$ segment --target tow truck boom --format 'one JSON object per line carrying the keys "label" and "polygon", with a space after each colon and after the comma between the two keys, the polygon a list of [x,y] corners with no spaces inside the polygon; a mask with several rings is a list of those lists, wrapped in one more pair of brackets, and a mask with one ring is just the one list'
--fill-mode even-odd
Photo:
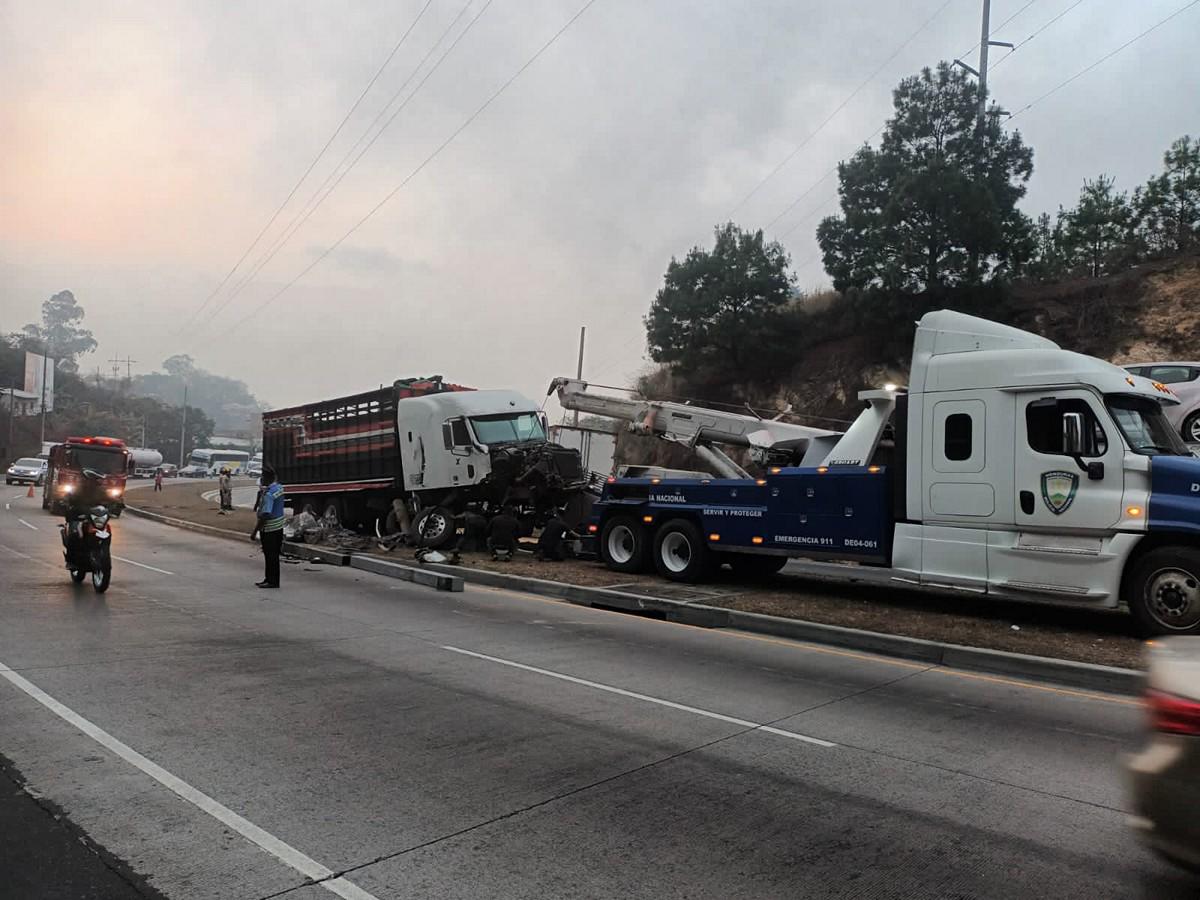
{"label": "tow truck boom", "polygon": [[829,453],[842,435],[835,431],[762,418],[756,415],[717,410],[678,402],[651,400],[639,397],[624,398],[589,391],[589,383],[578,379],[559,377],[551,383],[548,393],[557,393],[560,405],[565,409],[624,421],[631,433],[652,436],[688,447],[725,477],[746,478],[748,474],[713,444],[748,448],[757,463],[784,465],[818,465]]}

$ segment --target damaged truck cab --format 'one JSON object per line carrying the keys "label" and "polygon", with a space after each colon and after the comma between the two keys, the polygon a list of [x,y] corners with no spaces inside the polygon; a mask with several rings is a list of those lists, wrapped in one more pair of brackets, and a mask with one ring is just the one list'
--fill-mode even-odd
{"label": "damaged truck cab", "polygon": [[1176,402],[1169,388],[1092,357],[1063,350],[1050,340],[1010,327],[947,310],[926,314],[917,325],[908,391],[868,391],[860,395],[868,406],[842,436],[814,437],[801,467],[770,467],[760,479],[613,479],[607,484],[593,524],[607,565],[627,571],[652,564],[669,579],[699,580],[721,562],[751,574],[776,571],[792,556],[842,560],[887,568],[894,582],[971,594],[1109,608],[1126,605],[1147,633],[1200,633],[1200,464],[1166,421],[1161,405]]}

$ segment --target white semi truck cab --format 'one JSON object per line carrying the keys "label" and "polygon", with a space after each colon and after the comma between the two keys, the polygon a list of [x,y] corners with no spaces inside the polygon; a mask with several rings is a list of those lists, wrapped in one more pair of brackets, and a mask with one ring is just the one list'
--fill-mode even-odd
{"label": "white semi truck cab", "polygon": [[926,314],[917,325],[908,390],[863,392],[866,408],[841,437],[816,436],[800,467],[771,467],[761,479],[610,479],[593,521],[604,561],[626,572],[652,564],[669,579],[697,580],[722,561],[750,574],[777,571],[789,556],[822,557],[888,567],[895,582],[973,594],[1111,608],[1126,604],[1147,633],[1200,633],[1200,464],[1165,419],[1161,406],[1177,402],[1169,388],[1024,331],[951,311]]}

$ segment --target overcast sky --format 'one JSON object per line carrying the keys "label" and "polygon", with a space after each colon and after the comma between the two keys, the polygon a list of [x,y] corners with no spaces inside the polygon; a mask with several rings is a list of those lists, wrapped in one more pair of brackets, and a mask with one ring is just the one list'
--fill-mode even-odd
{"label": "overcast sky", "polygon": [[[579,325],[589,326],[587,377],[608,384],[627,384],[645,364],[642,320],[671,255],[710,241],[712,226],[730,216],[745,227],[764,227],[881,126],[898,79],[967,50],[978,39],[980,0],[743,0],[597,0],[532,66],[363,226],[286,291],[264,305],[412,172],[584,4],[576,0],[432,0],[408,38],[259,247],[199,317],[194,316],[291,190],[426,1],[64,3],[0,2],[0,331],[35,320],[42,300],[62,289],[74,291],[101,346],[84,369],[132,354],[136,371],[151,371],[172,353],[187,352],[207,369],[243,379],[266,402],[283,405],[364,389],[402,376],[435,374],[480,387],[513,387],[539,400],[552,376],[574,373]],[[1197,5],[1014,120],[1036,155],[1025,207],[1031,215],[1073,202],[1084,177],[1108,172],[1129,189],[1157,170],[1169,141],[1200,128],[1195,52],[1200,10]],[[1010,111],[1020,108],[1186,3],[1182,0],[1084,0],[993,70],[993,94]],[[388,111],[395,109],[472,19],[474,24],[339,186],[240,294],[227,297],[446,31],[449,35]],[[790,249],[802,288],[826,284],[813,235],[819,217],[835,210],[836,179],[828,178],[767,231]],[[1076,0],[1036,0],[993,37],[1019,43]],[[748,202],[741,200],[932,15],[933,20]],[[992,0],[993,27],[1026,6],[1026,0]]]}

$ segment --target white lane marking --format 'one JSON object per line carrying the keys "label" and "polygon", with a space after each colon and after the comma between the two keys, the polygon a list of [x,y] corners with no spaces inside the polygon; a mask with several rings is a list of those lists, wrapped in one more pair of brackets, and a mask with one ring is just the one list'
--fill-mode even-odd
{"label": "white lane marking", "polygon": [[11,509],[11,504],[6,502],[5,507],[6,511]]}
{"label": "white lane marking", "polygon": [[162,574],[173,576],[175,573],[159,568],[145,564],[129,559],[114,555],[113,556],[114,559]]}
{"label": "white lane marking", "polygon": [[1,549],[18,557],[24,559],[32,559],[29,556],[16,550],[0,544],[0,549]]}
{"label": "white lane marking", "polygon": [[839,745],[825,740],[726,715],[623,689],[548,670],[443,644],[442,649],[503,665],[539,674],[595,689],[725,722],[824,747],[831,748]]}
{"label": "white lane marking", "polygon": [[22,518],[18,518],[19,522],[26,527],[36,531],[39,530],[37,526],[33,525]]}
{"label": "white lane marking", "polygon": [[24,494],[13,495],[9,500],[15,500],[27,498],[27,494],[23,493]]}
{"label": "white lane marking", "polygon": [[331,878],[333,871],[241,816],[161,767],[55,699],[0,661],[0,675],[29,696],[115,754],[187,801],[241,835],[294,870],[345,900],[379,900],[344,877]]}

